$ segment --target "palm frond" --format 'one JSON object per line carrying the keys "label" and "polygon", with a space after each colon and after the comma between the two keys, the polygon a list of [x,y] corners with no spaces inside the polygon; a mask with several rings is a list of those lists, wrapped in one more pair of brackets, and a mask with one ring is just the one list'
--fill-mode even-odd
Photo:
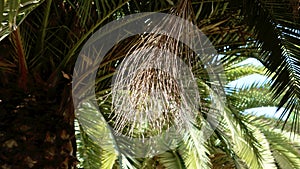
{"label": "palm frond", "polygon": [[15,55],[16,58],[18,63],[20,77],[18,80],[19,87],[25,90],[27,88],[26,86],[28,73],[28,69],[26,61],[26,56],[25,45],[23,37],[21,35],[20,30],[19,28],[14,31],[13,30],[12,39],[12,44],[13,44],[15,49],[14,51],[16,52]]}
{"label": "palm frond", "polygon": [[[289,1],[275,3],[277,2],[259,0],[253,1],[244,0],[246,1],[232,1],[232,5],[236,7],[234,9],[241,8],[246,21],[249,26],[254,29],[254,38],[256,39],[255,44],[261,50],[259,58],[269,71],[269,75],[275,72],[274,76],[272,76],[273,83],[271,88],[274,93],[274,98],[278,98],[282,96],[281,100],[278,106],[280,108],[285,106],[285,110],[280,118],[283,119],[286,113],[288,118],[292,118],[293,122],[293,131],[299,131],[299,100],[300,96],[299,89],[300,78],[299,74],[300,70],[299,63],[300,48],[298,44],[300,36],[299,31],[299,15],[297,16],[287,10],[282,9],[292,7]],[[294,17],[294,21],[290,19]]]}
{"label": "palm frond", "polygon": [[246,66],[245,65],[243,66],[238,66],[226,67],[225,71],[228,83],[229,82],[230,82],[238,79],[245,76],[250,75],[255,73],[258,74],[264,75],[265,73],[264,68],[262,67],[254,66],[250,65]]}
{"label": "palm frond", "polygon": [[223,168],[223,166],[230,168],[234,168],[242,169],[247,168],[247,164],[240,158],[234,150],[234,146],[232,143],[230,136],[229,136],[221,130],[219,128],[225,128],[226,124],[224,123],[219,124],[225,126],[221,127],[220,127],[215,130],[214,134],[210,141],[211,156],[210,156],[212,164],[212,168]]}
{"label": "palm frond", "polygon": [[[268,140],[268,139],[264,134],[264,133],[260,131],[257,127],[254,126],[249,123],[246,125],[254,131],[253,134],[260,144],[259,150],[261,155],[261,160],[262,168],[266,169],[269,168],[276,168],[275,161],[275,160],[272,154],[272,149],[270,148],[270,144],[272,144],[272,140]],[[247,121],[248,123],[248,120]]]}
{"label": "palm frond", "polygon": [[9,1],[5,0],[1,0],[0,3],[0,41],[3,39],[13,31],[17,28],[24,19],[37,7],[45,1],[43,0],[28,0],[14,1],[16,0]]}
{"label": "palm frond", "polygon": [[183,159],[185,165],[187,169],[200,168],[210,168],[211,166],[210,160],[209,157],[209,151],[206,144],[205,135],[204,131],[208,131],[203,128],[207,127],[209,127],[204,124],[203,126],[202,124],[201,129],[200,129],[195,126],[191,126],[188,132],[184,135],[183,140],[183,142],[179,149],[179,153],[180,153]]}
{"label": "palm frond", "polygon": [[233,144],[234,144],[233,148],[237,155],[246,163],[248,167],[253,168],[263,168],[262,159],[259,149],[260,147],[261,146],[255,137],[254,138],[253,131],[249,128],[247,127],[243,119],[237,112],[233,113],[236,111],[227,107],[225,108],[224,117],[224,121],[226,125],[228,132],[230,132],[230,135],[232,139]]}
{"label": "palm frond", "polygon": [[121,154],[120,159],[120,163],[119,163],[122,169],[136,169],[140,168],[141,164],[136,160],[137,159],[131,158],[123,154]]}
{"label": "palm frond", "polygon": [[158,160],[160,164],[166,168],[171,169],[171,168],[178,169],[182,169],[186,168],[184,164],[183,160],[181,156],[178,152],[174,151],[168,151],[159,155],[158,156]]}
{"label": "palm frond", "polygon": [[[275,130],[269,127],[270,123],[272,123],[272,121],[267,122],[262,120],[258,118],[252,118],[250,122],[262,132],[266,138],[268,140],[270,149],[274,158],[276,162],[280,167],[281,168],[288,168],[286,169],[299,168],[300,166],[300,154],[299,149],[297,149],[295,145],[295,140],[293,144],[293,142],[285,136],[282,133],[279,129]],[[289,135],[292,136],[291,132]]]}
{"label": "palm frond", "polygon": [[259,107],[275,106],[278,105],[279,101],[273,99],[272,94],[269,90],[270,85],[268,84],[262,86],[256,84],[252,84],[250,87],[241,89],[236,89],[227,96],[227,98],[237,110],[241,111],[241,112],[247,109]]}
{"label": "palm frond", "polygon": [[78,167],[85,168],[101,168],[101,161],[99,160],[102,153],[101,149],[85,132],[82,127],[81,128],[77,121],[75,121],[76,133],[77,154],[77,157],[79,161]]}
{"label": "palm frond", "polygon": [[[78,121],[80,126],[81,124],[81,129],[80,133],[83,133],[80,138],[82,138],[81,141],[84,147],[82,149],[78,149],[79,153],[84,160],[83,164],[87,163],[87,167],[95,168],[92,166],[100,166],[106,168],[112,168],[118,158],[119,154],[116,143],[114,140],[114,137],[110,130],[108,125],[103,117],[99,114],[97,110],[92,104],[88,103],[84,103],[80,109],[78,109]],[[90,160],[92,164],[89,163]]]}
{"label": "palm frond", "polygon": [[[260,149],[261,146],[257,140],[254,135],[254,131],[247,126],[247,123],[242,115],[234,108],[232,103],[227,100],[227,105],[222,105],[224,109],[221,113],[221,117],[217,117],[223,119],[216,130],[220,130],[219,134],[221,140],[228,140],[226,134],[230,137],[230,141],[232,142],[233,146],[232,145],[233,152],[228,152],[232,157],[235,163],[236,161],[237,166],[242,166],[241,162],[237,159],[241,159],[244,163],[245,162],[248,167],[253,168],[262,168],[263,166],[261,154]],[[202,84],[207,87],[210,92],[213,92],[208,85]],[[216,100],[223,98],[220,96],[215,98]],[[220,109],[215,111],[221,111]],[[222,101],[218,101],[221,103],[222,104]],[[222,135],[226,135],[224,136],[222,138]]]}

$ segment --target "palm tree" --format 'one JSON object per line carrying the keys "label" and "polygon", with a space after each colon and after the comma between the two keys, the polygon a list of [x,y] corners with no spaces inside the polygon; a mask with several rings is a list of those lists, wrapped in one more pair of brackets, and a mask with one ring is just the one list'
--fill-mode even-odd
{"label": "palm tree", "polygon": [[[245,122],[246,126],[253,134],[253,135],[260,145],[257,147],[262,158],[261,165],[262,168],[299,168],[299,149],[298,144],[299,134],[293,133],[290,132],[292,121],[287,121],[287,129],[281,131],[279,127],[283,125],[284,121],[279,121],[273,118],[261,116],[256,116],[248,114],[249,115],[242,115],[243,121]],[[278,105],[280,98],[274,101],[270,92],[270,82],[263,84],[254,83],[251,85],[229,91],[228,99],[231,103],[238,111],[242,112],[248,109],[265,106],[271,106]],[[265,71],[259,67],[250,65],[237,66],[235,64],[228,67],[229,71],[232,75],[228,74],[228,79],[232,79],[232,77],[239,78],[254,73],[265,74]],[[229,168],[235,167],[239,168],[237,160],[237,162],[230,161],[225,152],[220,151],[220,147],[217,146],[217,156],[212,160],[216,160],[215,169],[225,165],[221,163],[229,164]],[[251,158],[249,153],[244,158]],[[242,157],[239,161],[247,161]],[[241,168],[247,168],[247,166],[243,166],[242,162]],[[237,149],[239,152],[241,149]],[[233,148],[234,152],[235,148]]]}
{"label": "palm tree", "polygon": [[[277,120],[273,119],[240,114],[235,111],[241,112],[246,109],[263,106],[270,106],[274,105],[272,98],[269,91],[270,83],[260,86],[253,84],[247,88],[239,89],[228,89],[228,100],[234,108],[233,109],[227,108],[224,117],[226,117],[215,131],[210,140],[205,143],[191,136],[201,136],[204,132],[195,127],[178,147],[166,152],[151,158],[137,159],[127,155],[115,148],[119,146],[120,142],[114,141],[114,137],[106,137],[101,141],[106,142],[99,147],[99,143],[90,137],[89,133],[94,133],[92,137],[103,137],[108,129],[96,127],[100,122],[89,125],[89,130],[93,130],[94,126],[97,131],[100,131],[97,136],[96,132],[85,130],[77,123],[78,158],[82,163],[79,165],[85,168],[100,168],[98,167],[109,168],[120,166],[127,168],[154,168],[158,166],[169,168],[299,168],[299,161],[298,134],[294,134],[294,138],[289,138],[293,134],[287,130],[283,131],[277,128],[281,125],[275,125]],[[246,66],[234,66],[237,64],[230,64],[226,69],[228,74],[227,79],[229,81],[254,73],[264,74],[265,72],[262,67]],[[87,105],[85,111],[92,117],[86,119],[92,118],[97,110]],[[119,161],[118,155],[122,155],[125,161]],[[199,151],[194,148],[199,146]],[[232,113],[237,116],[231,117]],[[106,109],[101,109],[104,113]],[[264,96],[263,100],[260,96]],[[291,125],[290,121],[287,125]],[[201,161],[197,160],[201,157]]]}
{"label": "palm tree", "polygon": [[[76,147],[74,125],[74,113],[71,96],[72,73],[77,56],[85,41],[100,27],[111,21],[129,14],[148,11],[167,12],[177,1],[168,0],[164,1],[112,0],[113,1],[75,0],[60,1],[56,0],[23,0],[19,1],[0,1],[0,18],[2,26],[0,30],[0,57],[1,83],[0,87],[1,127],[1,141],[4,151],[0,152],[2,168],[63,168],[74,168],[76,164]],[[239,60],[241,56],[257,58],[264,64],[273,80],[271,88],[275,98],[280,98],[279,107],[286,107],[284,114],[289,114],[289,119],[292,119],[292,130],[300,132],[298,127],[299,107],[299,37],[299,5],[291,1],[282,2],[257,0],[253,1],[242,1],[234,0],[226,1],[213,0],[209,1],[192,1],[195,17],[195,23],[208,37],[219,53],[224,54],[224,64]],[[175,165],[188,168],[207,167],[211,165],[208,154],[212,151],[203,144],[199,144],[199,128],[209,124],[200,122],[185,138],[178,151],[169,151],[158,157],[144,160],[131,158],[124,154],[116,154],[112,143],[98,149],[85,149],[86,153],[94,154],[101,153],[102,160],[98,163],[89,164],[106,168],[121,166],[129,168],[142,165],[146,168],[152,166],[162,167]],[[227,103],[225,114],[227,120],[224,126],[231,125],[231,133],[245,141],[242,146],[246,147],[252,158],[247,159],[243,153],[231,151],[235,148],[221,150],[234,159],[235,164],[240,166],[247,165],[251,167],[263,166],[260,160],[258,153],[259,149],[255,144],[254,134],[247,127],[248,123],[241,116],[237,110],[234,103]],[[98,73],[97,94],[100,96],[110,89],[109,83],[117,64],[125,55],[134,38],[129,38],[116,46],[116,50],[108,54],[105,61]],[[215,135],[225,145],[229,145],[223,131],[216,131]],[[198,78],[200,85],[209,88],[209,83],[204,79]],[[100,109],[106,114],[108,104],[101,104]],[[83,131],[81,137],[91,141]],[[86,105],[88,110],[94,110],[90,105]],[[105,128],[98,129],[106,133]],[[110,140],[110,134],[104,138]],[[268,134],[274,138],[278,136]],[[245,161],[240,162],[239,157]],[[232,141],[237,143],[239,139]],[[285,164],[278,162],[281,166]]]}

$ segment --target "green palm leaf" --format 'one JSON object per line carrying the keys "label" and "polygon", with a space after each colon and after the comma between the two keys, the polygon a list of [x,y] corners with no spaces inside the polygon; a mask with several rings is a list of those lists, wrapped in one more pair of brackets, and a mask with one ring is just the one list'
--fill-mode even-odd
{"label": "green palm leaf", "polygon": [[[248,129],[242,117],[237,114],[234,113],[234,110],[227,108],[225,108],[224,117],[224,121],[226,125],[228,133],[229,132],[232,139],[233,144],[234,144],[233,148],[237,155],[251,168],[261,168],[263,167],[261,153],[260,155],[259,149],[261,145],[259,143],[255,137],[254,138],[253,132],[249,127]],[[236,114],[233,117],[232,114]]]}
{"label": "green palm leaf", "polygon": [[1,22],[0,29],[0,40],[2,40],[3,39],[19,26],[24,19],[36,8],[41,4],[42,4],[44,0],[10,0],[12,1],[5,0],[1,0],[0,3],[0,24]]}
{"label": "green palm leaf", "polygon": [[88,103],[83,103],[82,108],[78,109],[79,119],[79,124],[82,126],[80,131],[81,135],[80,139],[84,147],[81,149],[79,149],[79,153],[84,157],[83,163],[85,168],[112,168],[116,161],[118,157],[119,153],[115,142],[114,137],[111,132],[108,125],[104,119],[98,112],[98,111],[92,104]]}
{"label": "green palm leaf", "polygon": [[[287,134],[290,136],[287,136],[283,135],[281,130],[277,129],[277,131],[270,127],[273,120],[267,120],[269,121],[258,119],[260,118],[255,118],[251,117],[253,118],[249,121],[262,132],[267,140],[268,140],[270,149],[274,158],[276,162],[280,167],[281,168],[288,169],[299,168],[300,166],[300,153],[296,146],[298,142],[297,140],[293,141],[291,140],[292,134]],[[295,139],[299,138],[299,135],[296,135]]]}
{"label": "green palm leaf", "polygon": [[182,169],[187,168],[184,165],[183,160],[181,156],[178,152],[174,151],[168,151],[164,153],[163,153],[158,156],[158,160],[162,166],[163,166],[168,169]]}
{"label": "green palm leaf", "polygon": [[[299,100],[300,96],[299,89],[300,78],[299,71],[300,73],[299,60],[300,51],[299,42],[299,16],[295,18],[295,15],[291,11],[283,10],[294,6],[287,1],[283,3],[259,0],[253,1],[232,1],[236,9],[242,7],[242,12],[245,18],[246,23],[252,28],[254,29],[254,33],[256,40],[255,44],[260,51],[259,59],[266,67],[269,71],[269,75],[273,74],[272,79],[273,83],[271,88],[274,93],[274,98],[281,98],[278,108],[285,107],[285,111],[282,113],[281,120],[286,113],[288,117],[293,119],[293,130],[300,130],[295,126],[299,126]],[[292,17],[296,20],[291,20]]]}
{"label": "green palm leaf", "polygon": [[209,152],[206,143],[207,140],[204,139],[205,137],[204,129],[202,129],[209,126],[204,125],[200,126],[204,128],[201,129],[200,129],[195,126],[191,126],[188,132],[184,135],[183,142],[179,150],[184,162],[187,169],[200,168],[210,168],[211,165],[209,157],[208,158]]}

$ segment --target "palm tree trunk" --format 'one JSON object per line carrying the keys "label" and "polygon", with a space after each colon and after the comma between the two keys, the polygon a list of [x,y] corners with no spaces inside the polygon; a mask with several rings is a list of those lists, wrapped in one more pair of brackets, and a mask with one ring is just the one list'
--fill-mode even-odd
{"label": "palm tree trunk", "polygon": [[0,117],[0,144],[1,148],[0,157],[0,168],[7,169],[22,169],[26,168],[41,169],[68,169],[75,168],[76,164],[75,152],[76,144],[74,133],[73,121],[74,121],[73,111],[60,111],[60,106],[57,100],[50,101],[44,98],[33,95],[28,95],[17,93],[15,89],[10,91],[11,90],[0,90],[0,108],[1,112]]}

